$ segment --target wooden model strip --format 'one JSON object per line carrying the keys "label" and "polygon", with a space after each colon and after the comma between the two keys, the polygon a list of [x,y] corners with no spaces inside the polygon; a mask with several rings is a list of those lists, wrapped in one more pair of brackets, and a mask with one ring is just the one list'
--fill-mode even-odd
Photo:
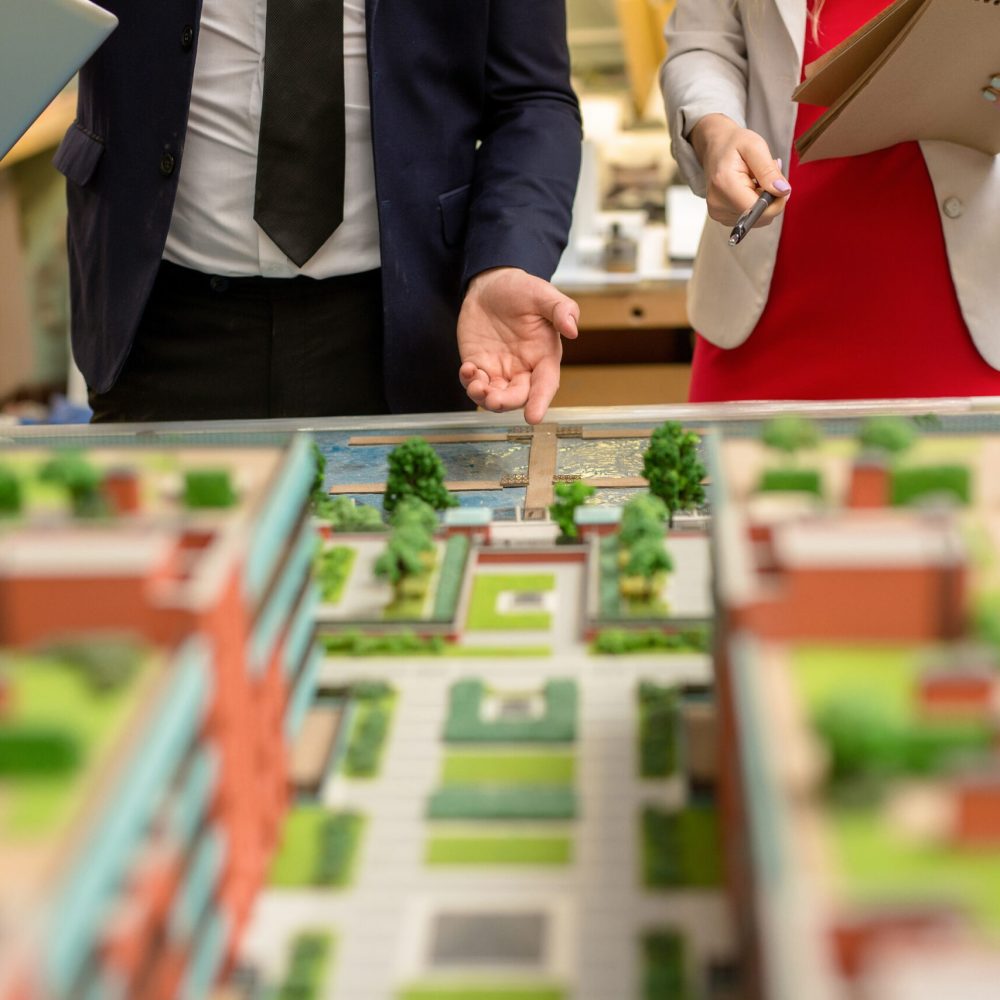
{"label": "wooden model strip", "polygon": [[[427,435],[420,435],[427,442],[433,444],[458,444],[472,442],[508,442],[508,432],[499,433],[487,432],[463,433]],[[379,436],[351,436],[348,441],[348,446],[372,446],[395,445],[401,444],[414,435],[397,435]]]}
{"label": "wooden model strip", "polygon": [[[372,483],[341,484],[330,486],[329,495],[374,494],[385,493],[386,482]],[[472,481],[448,481],[444,484],[448,490],[454,492],[487,491],[500,491],[503,487],[499,481]]]}
{"label": "wooden model strip", "polygon": [[640,476],[623,476],[621,477],[582,477],[582,481],[587,485],[597,488],[644,488],[648,486],[647,480]]}
{"label": "wooden model strip", "polygon": [[553,482],[556,468],[558,448],[557,427],[553,424],[540,424],[535,427],[529,455],[528,482],[524,508],[546,508],[554,501]]}
{"label": "wooden model strip", "polygon": [[586,440],[615,439],[647,439],[651,437],[653,430],[633,429],[600,429],[584,428],[582,432],[582,438]]}

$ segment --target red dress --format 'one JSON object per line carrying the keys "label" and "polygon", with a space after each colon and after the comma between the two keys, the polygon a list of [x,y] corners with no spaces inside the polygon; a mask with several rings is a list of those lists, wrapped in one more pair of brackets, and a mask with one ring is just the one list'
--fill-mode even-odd
{"label": "red dress", "polygon": [[[907,143],[862,156],[800,164],[794,151],[787,176],[792,186],[767,306],[750,338],[740,346],[726,351],[697,336],[690,399],[695,402],[740,399],[819,399],[1000,394],[1000,374],[979,356],[963,318],[950,274],[935,193],[918,144]],[[807,30],[805,63],[822,55],[886,6],[885,0],[826,0],[821,12],[819,44],[814,40],[811,25]],[[801,105],[795,131],[799,135],[819,117],[823,109]]]}

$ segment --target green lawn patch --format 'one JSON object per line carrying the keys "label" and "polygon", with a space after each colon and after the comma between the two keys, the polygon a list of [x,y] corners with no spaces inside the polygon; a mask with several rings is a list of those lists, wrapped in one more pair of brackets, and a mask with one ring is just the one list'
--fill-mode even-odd
{"label": "green lawn patch", "polygon": [[433,793],[428,802],[428,818],[438,820],[466,819],[473,820],[546,820],[575,818],[577,809],[576,794],[572,787],[561,785],[547,786],[541,785],[484,786],[472,785],[449,785]]}
{"label": "green lawn patch", "polygon": [[499,658],[522,657],[548,657],[552,655],[552,647],[545,645],[502,646],[454,645],[448,644],[443,651],[445,656],[455,658]]}
{"label": "green lawn patch", "polygon": [[568,835],[521,835],[506,833],[502,835],[433,835],[428,842],[425,860],[429,866],[466,865],[474,866],[511,865],[529,865],[552,866],[566,865],[572,862],[572,841]]}
{"label": "green lawn patch", "polygon": [[[136,705],[144,655],[136,651],[136,669],[109,683],[98,676],[99,663],[84,667],[54,655],[15,655],[2,658],[11,691],[12,708],[5,727],[12,737],[49,734],[65,747],[61,757],[69,766],[44,771],[19,769],[13,759],[9,761],[2,778],[4,807],[0,832],[14,838],[35,838],[53,833],[77,811],[88,792],[87,769],[98,764],[113,744]],[[16,756],[16,743],[8,741],[8,749]],[[80,648],[82,656],[88,647],[85,642]]]}
{"label": "green lawn patch", "polygon": [[399,995],[399,1000],[567,1000],[567,993],[560,987],[511,983],[507,984],[501,983],[486,984],[473,982],[454,983],[450,982],[446,984],[433,984],[412,986],[403,990]]}
{"label": "green lawn patch", "polygon": [[717,811],[714,806],[691,805],[677,812],[668,812],[649,805],[643,809],[641,822],[642,836],[642,884],[652,888],[672,888],[681,887],[698,888],[717,887],[722,881],[721,858],[721,841]]}
{"label": "green lawn patch", "polygon": [[890,502],[894,505],[905,505],[936,496],[943,496],[965,506],[971,501],[971,472],[967,466],[952,465],[897,467],[892,470],[890,484]]}
{"label": "green lawn patch", "polygon": [[345,585],[356,560],[357,552],[352,546],[335,546],[328,548],[321,548],[315,557],[314,572],[319,588],[322,601],[331,604],[338,603],[342,596]]}
{"label": "green lawn patch", "polygon": [[940,904],[949,902],[968,910],[973,919],[994,936],[1000,931],[1000,852],[956,851],[947,845],[898,836],[882,817],[879,810],[832,809],[830,813],[833,851],[847,894],[860,903],[885,901]]}
{"label": "green lawn patch", "polygon": [[664,778],[676,773],[678,762],[678,730],[680,707],[677,689],[672,686],[663,686],[644,680],[638,687],[639,717],[639,775],[644,778]]}
{"label": "green lawn patch", "polygon": [[514,751],[485,753],[452,751],[445,757],[442,780],[445,785],[479,784],[541,785],[573,784],[575,775],[575,757],[569,753],[557,752],[543,753]]}
{"label": "green lawn patch", "polygon": [[551,627],[551,615],[547,612],[501,612],[496,608],[501,594],[506,592],[521,593],[554,591],[555,579],[554,574],[477,574],[474,582],[466,628],[471,631],[495,630],[506,631],[545,631]]}
{"label": "green lawn patch", "polygon": [[371,778],[377,776],[386,743],[396,699],[394,690],[389,684],[370,682],[354,686],[351,693],[354,704],[351,731],[343,765],[344,774],[352,778]]}
{"label": "green lawn patch", "polygon": [[292,939],[288,970],[278,989],[275,1000],[317,1000],[321,997],[332,959],[334,947],[331,935],[321,931],[300,932]]}
{"label": "green lawn patch", "polygon": [[488,692],[482,680],[466,679],[453,685],[450,694],[449,712],[443,737],[446,742],[471,743],[525,742],[530,743],[554,743],[575,741],[576,732],[577,686],[573,680],[550,680],[544,687],[545,710],[541,717],[524,719],[482,719],[482,703]]}
{"label": "green lawn patch", "polygon": [[364,825],[364,818],[354,813],[332,813],[321,806],[301,805],[293,808],[286,820],[279,851],[272,865],[269,881],[271,885],[286,888],[296,888],[312,886],[342,887],[350,883],[353,876],[357,853]]}
{"label": "green lawn patch", "polygon": [[803,645],[795,648],[792,654],[795,683],[809,714],[848,691],[855,691],[876,702],[895,721],[906,721],[913,717],[914,687],[922,669],[921,648],[914,646],[843,646]]}

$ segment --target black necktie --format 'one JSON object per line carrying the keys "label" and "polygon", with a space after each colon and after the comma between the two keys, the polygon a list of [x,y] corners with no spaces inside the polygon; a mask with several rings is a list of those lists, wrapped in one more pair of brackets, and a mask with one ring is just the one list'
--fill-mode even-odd
{"label": "black necktie", "polygon": [[263,94],[258,154],[254,218],[260,227],[297,266],[304,266],[343,221],[345,154],[343,27],[343,0],[269,0],[267,7]]}

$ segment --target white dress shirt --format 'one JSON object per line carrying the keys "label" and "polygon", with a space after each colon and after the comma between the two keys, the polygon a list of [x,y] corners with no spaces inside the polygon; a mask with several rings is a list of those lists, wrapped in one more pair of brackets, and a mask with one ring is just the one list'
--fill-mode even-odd
{"label": "white dress shirt", "polygon": [[346,144],[344,221],[314,256],[301,269],[291,262],[253,220],[258,141],[262,106],[267,0],[203,0],[188,126],[173,215],[163,258],[203,273],[233,276],[293,277],[300,274],[315,278],[367,271],[380,265],[369,99],[364,0],[344,0],[344,65]]}

